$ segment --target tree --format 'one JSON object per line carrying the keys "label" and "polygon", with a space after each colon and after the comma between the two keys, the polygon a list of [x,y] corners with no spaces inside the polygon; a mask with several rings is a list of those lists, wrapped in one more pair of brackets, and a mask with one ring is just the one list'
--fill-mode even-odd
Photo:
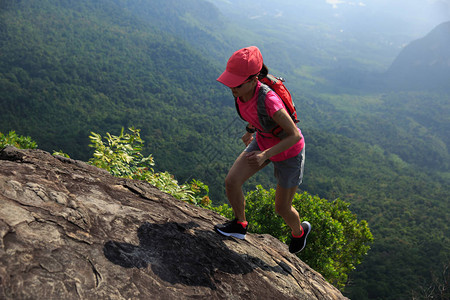
{"label": "tree", "polygon": [[415,290],[412,293],[411,299],[415,300],[418,299],[432,299],[439,300],[450,299],[450,273],[449,271],[450,267],[450,263],[447,263],[443,268],[441,274],[432,274],[432,282],[427,286],[420,286]]}

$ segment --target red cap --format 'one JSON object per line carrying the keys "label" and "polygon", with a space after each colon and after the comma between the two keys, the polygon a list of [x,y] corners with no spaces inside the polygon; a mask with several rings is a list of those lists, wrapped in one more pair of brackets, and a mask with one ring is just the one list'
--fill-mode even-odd
{"label": "red cap", "polygon": [[263,60],[262,55],[259,49],[255,46],[251,46],[239,50],[233,53],[233,54],[229,59],[227,63],[226,70],[216,79],[223,84],[231,88],[239,85],[245,82],[249,76],[259,73],[263,65]]}

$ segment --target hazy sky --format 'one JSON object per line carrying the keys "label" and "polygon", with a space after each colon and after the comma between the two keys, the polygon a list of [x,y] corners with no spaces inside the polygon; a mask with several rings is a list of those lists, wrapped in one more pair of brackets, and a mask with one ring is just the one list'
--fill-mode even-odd
{"label": "hazy sky", "polygon": [[[450,21],[450,0],[367,0],[357,1],[335,0],[323,0],[327,3],[335,10],[335,17],[343,16],[351,10],[359,9],[360,13],[366,15],[381,19],[384,17],[395,18],[410,26],[422,34],[428,32],[442,22]],[[347,16],[349,18],[355,15]]]}
{"label": "hazy sky", "polygon": [[413,40],[424,36],[439,24],[450,20],[450,0],[259,0],[256,6],[254,0],[208,0],[225,9],[231,15],[253,19],[265,18],[266,19],[275,18],[279,20],[286,19],[299,23],[308,24],[327,23],[333,26],[344,26],[340,28],[333,28],[337,30],[358,31],[370,31],[379,33],[398,34],[408,36]]}
{"label": "hazy sky", "polygon": [[[274,27],[290,28],[301,37],[311,38],[311,43],[323,46],[322,40],[332,41],[338,44],[341,48],[352,47],[356,45],[367,52],[367,59],[379,61],[383,67],[388,66],[404,47],[413,41],[422,38],[441,23],[450,21],[450,0],[259,0],[256,5],[254,0],[208,0],[216,5],[232,20],[239,20],[248,19],[253,22],[241,23],[250,28],[254,26],[258,27],[261,21]],[[334,53],[333,49],[327,49],[329,53]]]}

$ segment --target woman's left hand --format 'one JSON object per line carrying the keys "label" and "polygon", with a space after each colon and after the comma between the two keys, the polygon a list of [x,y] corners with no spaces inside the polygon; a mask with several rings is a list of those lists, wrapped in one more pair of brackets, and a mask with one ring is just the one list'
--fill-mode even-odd
{"label": "woman's left hand", "polygon": [[254,165],[262,166],[265,163],[267,159],[265,153],[266,152],[258,151],[247,152],[246,157],[247,159],[249,164]]}

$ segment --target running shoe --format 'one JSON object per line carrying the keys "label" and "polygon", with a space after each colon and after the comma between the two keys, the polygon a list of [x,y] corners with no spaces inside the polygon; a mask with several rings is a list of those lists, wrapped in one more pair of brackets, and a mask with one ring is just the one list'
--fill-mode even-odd
{"label": "running shoe", "polygon": [[296,253],[302,251],[306,245],[306,241],[307,237],[311,230],[311,226],[309,222],[305,221],[301,223],[301,226],[303,230],[303,234],[299,237],[295,237],[293,236],[291,237],[291,241],[289,247],[289,252],[294,253]]}
{"label": "running shoe", "polygon": [[245,239],[246,233],[247,232],[248,224],[244,227],[242,224],[237,222],[237,219],[234,219],[234,220],[227,222],[223,224],[215,225],[214,227],[215,231],[222,235],[235,237],[239,239]]}

